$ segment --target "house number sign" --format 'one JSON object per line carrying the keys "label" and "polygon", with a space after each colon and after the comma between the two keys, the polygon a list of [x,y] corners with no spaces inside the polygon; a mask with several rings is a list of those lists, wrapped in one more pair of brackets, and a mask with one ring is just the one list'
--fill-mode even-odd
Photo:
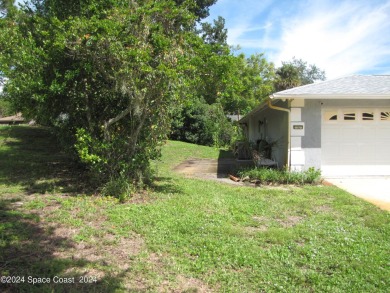
{"label": "house number sign", "polygon": [[303,136],[305,135],[304,126],[305,123],[303,122],[291,122],[291,136],[300,137],[298,136]]}

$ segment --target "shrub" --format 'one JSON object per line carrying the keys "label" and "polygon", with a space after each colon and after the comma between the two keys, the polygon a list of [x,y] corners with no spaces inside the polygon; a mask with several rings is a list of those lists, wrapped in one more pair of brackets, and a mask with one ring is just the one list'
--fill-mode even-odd
{"label": "shrub", "polygon": [[313,168],[308,168],[310,169],[301,172],[295,171],[281,170],[265,168],[256,168],[252,169],[244,169],[239,171],[238,174],[241,178],[248,177],[252,180],[258,180],[264,184],[270,183],[285,184],[296,184],[298,185],[319,183],[321,176],[321,171],[317,169]]}
{"label": "shrub", "polygon": [[104,196],[112,196],[116,197],[121,201],[119,202],[123,202],[127,199],[135,192],[136,188],[131,184],[127,178],[113,178],[105,184],[100,193]]}
{"label": "shrub", "polygon": [[6,100],[0,96],[0,117],[4,117],[9,116],[15,114],[15,111],[13,111],[12,107],[9,101],[7,100]]}
{"label": "shrub", "polygon": [[237,131],[233,125],[228,119],[224,113],[220,104],[216,104],[210,105],[201,100],[196,100],[178,109],[172,124],[170,138],[171,139],[197,144],[210,146],[223,147],[230,146],[231,143],[236,136]]}

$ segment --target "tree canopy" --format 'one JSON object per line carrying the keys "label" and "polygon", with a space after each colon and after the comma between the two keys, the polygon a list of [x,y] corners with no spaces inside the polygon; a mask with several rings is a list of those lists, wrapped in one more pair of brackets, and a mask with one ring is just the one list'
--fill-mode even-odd
{"label": "tree canopy", "polygon": [[[195,0],[189,8],[190,12],[191,12],[196,16],[198,21],[205,18],[209,16],[209,7],[216,3],[218,1],[216,0]],[[174,0],[177,5],[188,5],[188,1],[186,0]]]}
{"label": "tree canopy", "polygon": [[325,80],[325,72],[320,69],[315,65],[309,64],[301,59],[292,58],[292,61],[286,61],[282,62],[282,66],[277,69],[276,72],[275,87],[278,91],[287,89],[298,86],[309,84],[314,82],[318,80]]}
{"label": "tree canopy", "polygon": [[6,17],[9,13],[13,11],[15,7],[14,6],[14,0],[0,0],[0,17]]}

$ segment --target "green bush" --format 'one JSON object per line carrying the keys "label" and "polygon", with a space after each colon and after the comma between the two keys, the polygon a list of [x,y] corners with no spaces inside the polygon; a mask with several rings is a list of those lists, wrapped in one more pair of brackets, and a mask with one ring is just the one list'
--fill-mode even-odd
{"label": "green bush", "polygon": [[113,178],[105,184],[100,193],[104,196],[111,196],[116,197],[121,201],[119,202],[123,202],[131,196],[137,189],[134,185],[131,184],[127,178]]}
{"label": "green bush", "polygon": [[195,100],[195,101],[184,106],[175,113],[171,129],[170,139],[202,145],[221,147],[230,146],[231,142],[235,139],[237,130],[235,128],[232,122],[230,122],[224,113],[220,104],[216,104],[210,105],[201,100]]}
{"label": "green bush", "polygon": [[319,182],[321,178],[321,171],[317,169],[313,168],[309,168],[308,170],[299,172],[297,171],[279,170],[275,169],[263,168],[255,168],[253,169],[247,169],[241,170],[237,173],[241,178],[248,177],[252,180],[257,180],[264,184],[274,183],[281,184],[295,184],[299,185],[308,184],[314,184]]}
{"label": "green bush", "polygon": [[16,113],[14,112],[9,101],[5,100],[5,99],[0,97],[0,117],[3,117],[10,116]]}

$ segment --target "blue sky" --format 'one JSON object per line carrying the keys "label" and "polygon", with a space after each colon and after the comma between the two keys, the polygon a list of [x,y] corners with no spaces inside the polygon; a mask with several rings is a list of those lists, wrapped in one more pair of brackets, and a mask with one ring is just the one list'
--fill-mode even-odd
{"label": "blue sky", "polygon": [[264,53],[267,59],[279,66],[281,62],[290,60],[294,57],[302,59],[324,70],[328,79],[354,74],[390,74],[390,0],[267,0],[219,0],[216,4],[210,8],[210,16],[206,21],[211,22],[219,16],[225,17],[229,45],[241,47],[241,51],[248,55],[255,53]]}

